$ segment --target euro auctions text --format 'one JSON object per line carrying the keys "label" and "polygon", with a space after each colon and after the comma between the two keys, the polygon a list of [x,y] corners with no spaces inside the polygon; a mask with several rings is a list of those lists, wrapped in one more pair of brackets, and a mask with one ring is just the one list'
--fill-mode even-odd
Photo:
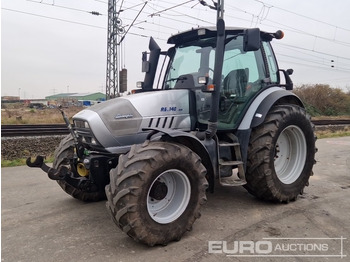
{"label": "euro auctions text", "polygon": [[333,257],[344,258],[347,256],[344,252],[344,242],[347,238],[342,237],[338,238],[264,238],[258,241],[245,240],[227,241],[208,241],[208,254],[222,254],[228,257]]}

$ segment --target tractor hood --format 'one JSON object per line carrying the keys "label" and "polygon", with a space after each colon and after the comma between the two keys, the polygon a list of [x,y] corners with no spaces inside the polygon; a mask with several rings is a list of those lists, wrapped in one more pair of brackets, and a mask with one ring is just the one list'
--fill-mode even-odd
{"label": "tractor hood", "polygon": [[[143,128],[153,128],[176,129],[186,131],[190,131],[191,127],[191,120],[189,112],[189,90],[163,90],[161,91],[146,92],[117,98],[95,105],[76,114],[73,118],[76,132],[82,137],[89,132],[90,134],[100,146],[106,148],[131,145],[143,142],[149,131],[144,131]],[[84,139],[85,142],[90,139]]]}

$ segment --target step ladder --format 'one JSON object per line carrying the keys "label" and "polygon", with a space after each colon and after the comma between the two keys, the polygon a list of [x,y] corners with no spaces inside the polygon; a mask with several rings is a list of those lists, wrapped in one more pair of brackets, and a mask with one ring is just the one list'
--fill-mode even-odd
{"label": "step ladder", "polygon": [[241,186],[247,184],[245,176],[244,165],[241,154],[240,145],[238,141],[238,138],[232,134],[228,134],[228,136],[232,142],[219,142],[219,148],[222,147],[228,147],[232,150],[232,148],[234,152],[237,160],[233,161],[232,160],[228,161],[223,159],[219,159],[219,169],[224,168],[222,167],[228,166],[232,166],[232,175],[227,177],[222,177],[221,174],[220,169],[219,171],[219,181],[222,186]]}

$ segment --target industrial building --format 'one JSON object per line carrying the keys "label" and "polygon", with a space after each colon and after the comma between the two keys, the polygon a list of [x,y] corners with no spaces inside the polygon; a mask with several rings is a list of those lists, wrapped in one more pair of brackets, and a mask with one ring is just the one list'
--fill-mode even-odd
{"label": "industrial building", "polygon": [[80,106],[84,105],[87,106],[107,100],[106,99],[106,95],[100,92],[96,92],[98,93],[62,93],[44,97],[48,101],[48,105],[57,105],[59,104],[63,106]]}

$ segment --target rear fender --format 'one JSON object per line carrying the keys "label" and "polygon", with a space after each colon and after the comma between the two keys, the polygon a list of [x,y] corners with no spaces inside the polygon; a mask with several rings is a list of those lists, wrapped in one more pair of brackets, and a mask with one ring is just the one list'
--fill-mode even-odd
{"label": "rear fender", "polygon": [[291,92],[276,86],[277,87],[272,87],[265,90],[257,97],[254,100],[245,114],[239,126],[236,134],[240,141],[242,157],[245,164],[246,163],[250,137],[251,130],[256,127],[263,123],[268,113],[273,106],[277,104],[295,104],[299,106],[305,108],[301,100],[295,94]]}
{"label": "rear fender", "polygon": [[245,130],[253,128],[263,123],[267,114],[274,104],[295,104],[299,106],[304,108],[302,101],[293,93],[279,87],[272,87],[263,91],[259,96],[254,99],[242,120],[237,130]]}

